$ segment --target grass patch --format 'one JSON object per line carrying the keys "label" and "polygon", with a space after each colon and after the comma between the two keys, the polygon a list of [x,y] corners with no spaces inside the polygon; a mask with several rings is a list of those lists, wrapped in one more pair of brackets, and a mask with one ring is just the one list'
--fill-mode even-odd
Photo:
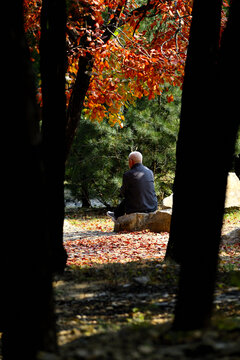
{"label": "grass patch", "polygon": [[[224,222],[231,223],[232,225],[240,223],[240,209],[238,208],[229,208],[231,209],[226,209],[224,215]],[[240,227],[240,224],[239,225]]]}

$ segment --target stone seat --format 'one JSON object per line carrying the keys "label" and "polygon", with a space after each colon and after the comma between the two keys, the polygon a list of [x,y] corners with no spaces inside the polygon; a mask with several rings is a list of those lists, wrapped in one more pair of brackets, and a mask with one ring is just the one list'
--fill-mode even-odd
{"label": "stone seat", "polygon": [[130,231],[128,232],[134,231],[149,230],[153,232],[170,232],[170,228],[172,209],[165,209],[163,210],[158,210],[154,212],[150,213],[137,213],[127,214],[119,217],[115,223],[114,230],[115,232],[126,231]]}

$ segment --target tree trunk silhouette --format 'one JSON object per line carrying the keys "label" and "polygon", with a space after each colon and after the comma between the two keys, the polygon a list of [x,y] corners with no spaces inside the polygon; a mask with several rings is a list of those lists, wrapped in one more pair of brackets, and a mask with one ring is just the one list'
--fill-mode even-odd
{"label": "tree trunk silhouette", "polygon": [[[234,113],[227,117],[230,99],[228,93],[229,75],[226,80],[226,71],[232,71],[225,67],[232,55],[226,53],[226,45],[231,43],[228,38],[222,44],[221,62],[219,59],[219,52],[221,8],[221,1],[215,0],[210,3],[206,1],[194,0],[193,15],[183,89],[180,128],[177,146],[177,160],[174,186],[173,209],[170,237],[166,255],[166,259],[173,259],[181,264],[179,288],[175,312],[174,328],[179,329],[188,329],[201,328],[208,325],[211,317],[221,232],[227,176],[231,164],[236,137],[238,117]],[[191,205],[186,201],[186,197],[191,199]],[[227,60],[223,57],[227,54]]]}
{"label": "tree trunk silhouette", "polygon": [[81,191],[81,197],[82,203],[82,207],[90,208],[91,206],[91,202],[89,197],[88,186],[86,182],[82,182]]}
{"label": "tree trunk silhouette", "polygon": [[240,179],[240,153],[239,155],[235,157],[234,162],[234,170],[239,179]]}
{"label": "tree trunk silhouette", "polygon": [[15,0],[4,4],[4,12],[11,14],[8,23],[8,30],[4,37],[4,48],[6,52],[6,67],[2,76],[5,86],[3,97],[3,103],[7,112],[4,132],[9,149],[4,155],[2,164],[4,171],[4,213],[2,219],[6,231],[0,242],[0,281],[1,285],[0,310],[0,326],[3,333],[3,360],[14,360],[21,358],[28,360],[35,360],[39,350],[56,351],[56,335],[53,309],[52,278],[50,252],[46,222],[45,204],[44,172],[41,148],[41,141],[38,111],[34,86],[34,78],[31,70],[30,57],[24,35],[22,1]]}
{"label": "tree trunk silhouette", "polygon": [[91,54],[87,53],[86,56],[80,56],[78,63],[78,71],[76,79],[73,88],[68,107],[67,116],[66,136],[65,151],[65,160],[67,160],[68,155],[70,151],[73,140],[74,139],[78,124],[80,120],[82,110],[84,101],[90,82],[92,69],[94,60]]}
{"label": "tree trunk silhouette", "polygon": [[46,190],[49,203],[48,210],[48,222],[50,240],[52,248],[52,263],[53,271],[58,272],[62,272],[66,263],[67,256],[63,246],[64,197],[65,154],[66,111],[65,86],[66,54],[66,25],[65,0],[43,0],[42,4],[41,21],[41,38],[40,47],[41,69],[43,106],[42,116],[43,153],[44,157],[44,164],[46,172]]}

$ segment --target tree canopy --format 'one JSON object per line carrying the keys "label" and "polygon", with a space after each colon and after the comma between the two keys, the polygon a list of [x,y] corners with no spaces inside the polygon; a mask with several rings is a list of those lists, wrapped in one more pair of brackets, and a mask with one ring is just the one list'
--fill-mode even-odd
{"label": "tree canopy", "polygon": [[[191,1],[166,1],[162,2],[156,1],[139,2],[133,1],[99,1],[68,2],[67,43],[68,64],[67,75],[67,88],[66,93],[69,102],[79,68],[79,58],[89,55],[94,58],[93,68],[89,68],[91,80],[84,104],[87,113],[90,118],[100,121],[106,116],[112,125],[117,122],[121,124],[124,118],[122,107],[127,102],[132,102],[134,98],[140,98],[147,95],[149,99],[161,94],[166,83],[180,86],[182,82],[191,15]],[[25,2],[26,31],[31,33],[35,40],[31,47],[34,54],[38,53],[38,46],[40,33],[39,20],[39,13],[41,9],[41,1],[34,1]],[[174,97],[170,94],[167,101],[172,101]]]}
{"label": "tree canopy", "polygon": [[[68,0],[67,5],[67,53],[68,63],[66,71],[67,120],[66,137],[66,156],[67,158],[83,110],[85,115],[92,120],[101,121],[105,118],[112,126],[117,123],[121,126],[125,119],[124,106],[132,103],[144,96],[150,99],[160,95],[166,90],[166,86],[182,86],[191,19],[192,5],[192,0],[164,1],[149,0],[145,1],[109,0],[81,1]],[[39,52],[41,0],[25,1],[25,27],[28,37],[33,60],[38,64]],[[222,15],[222,29],[226,21],[226,10],[229,4],[224,0]],[[39,78],[38,89],[38,99],[41,104],[41,82]],[[173,94],[169,93],[166,99],[170,102],[174,100]]]}

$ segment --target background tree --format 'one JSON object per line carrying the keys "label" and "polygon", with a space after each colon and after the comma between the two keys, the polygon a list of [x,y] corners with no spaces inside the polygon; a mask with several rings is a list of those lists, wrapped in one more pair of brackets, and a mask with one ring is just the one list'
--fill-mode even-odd
{"label": "background tree", "polygon": [[[193,17],[185,73],[182,102],[180,128],[177,146],[177,161],[174,188],[173,210],[170,237],[167,253],[167,258],[171,257],[181,263],[181,268],[179,290],[175,313],[174,327],[180,329],[190,329],[208,326],[211,317],[219,247],[223,214],[227,175],[231,166],[239,122],[239,118],[237,114],[237,101],[238,91],[230,95],[228,90],[231,86],[231,82],[238,67],[236,60],[236,44],[239,40],[239,28],[237,24],[237,15],[239,11],[239,1],[232,1],[228,23],[222,37],[221,50],[219,55],[221,8],[221,1],[217,0],[210,2],[195,0],[193,8]],[[191,212],[184,198],[187,193],[192,195]],[[206,211],[206,199],[209,192],[211,196],[211,211]],[[186,215],[188,220],[186,229]]]}
{"label": "background tree", "polygon": [[[166,195],[170,195],[173,180],[175,165],[175,148],[179,122],[180,91],[175,88],[174,93],[175,101],[170,103],[167,102],[168,93],[166,92],[160,96],[148,101],[146,97],[137,100],[135,105],[130,105],[124,112],[125,120],[122,126],[110,126],[105,120],[100,124],[97,122],[93,122],[85,117],[81,119],[73,146],[66,164],[66,181],[77,198],[82,200],[85,205],[90,205],[89,199],[97,199],[107,206],[112,206],[117,204],[119,200],[119,191],[122,180],[122,175],[128,168],[127,158],[129,153],[133,150],[138,149],[143,153],[144,159],[144,163],[154,171],[156,189],[159,201]],[[86,193],[88,201],[84,200]]]}
{"label": "background tree", "polygon": [[[143,153],[144,159],[144,163],[153,170],[155,179],[155,185],[159,201],[171,193],[175,167],[175,151],[177,135],[179,127],[180,98],[181,92],[179,88],[166,88],[165,92],[151,100],[145,97],[138,100],[135,106],[130,106],[125,115],[126,121],[126,127],[131,130],[131,137],[130,139],[131,149],[138,149]],[[174,101],[169,102],[169,93],[174,95]]]}

